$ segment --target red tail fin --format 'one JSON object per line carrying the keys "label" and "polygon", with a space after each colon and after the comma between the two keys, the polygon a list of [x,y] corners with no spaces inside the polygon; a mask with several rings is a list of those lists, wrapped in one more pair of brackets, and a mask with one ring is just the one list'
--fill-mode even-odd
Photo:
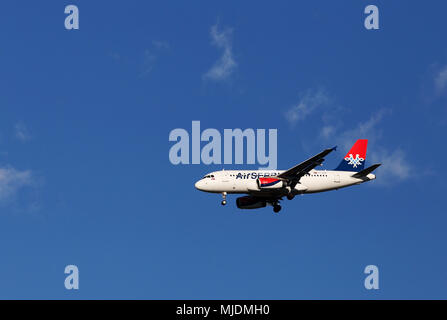
{"label": "red tail fin", "polygon": [[366,139],[360,139],[356,141],[356,142],[349,151],[339,165],[335,170],[344,171],[360,171],[364,169],[364,164],[366,159],[366,155],[368,140]]}

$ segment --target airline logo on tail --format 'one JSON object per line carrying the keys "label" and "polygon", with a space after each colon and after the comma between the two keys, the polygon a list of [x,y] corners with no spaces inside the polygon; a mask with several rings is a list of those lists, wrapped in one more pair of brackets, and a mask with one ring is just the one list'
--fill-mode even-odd
{"label": "airline logo on tail", "polygon": [[368,141],[367,139],[360,139],[356,141],[356,142],[345,156],[339,165],[335,170],[344,171],[360,171],[364,169],[364,163],[366,158],[366,154]]}
{"label": "airline logo on tail", "polygon": [[344,160],[348,161],[348,165],[352,165],[355,169],[358,165],[361,165],[364,160],[364,158],[360,158],[358,153],[355,158],[354,158],[352,154],[349,154],[349,157],[345,157]]}

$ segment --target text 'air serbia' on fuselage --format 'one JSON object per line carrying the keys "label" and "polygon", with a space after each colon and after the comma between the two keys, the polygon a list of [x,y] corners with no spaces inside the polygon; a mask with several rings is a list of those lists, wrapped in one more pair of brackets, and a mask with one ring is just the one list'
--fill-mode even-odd
{"label": "text 'air serbia' on fuselage", "polygon": [[337,148],[336,147],[325,150],[288,170],[225,170],[213,172],[206,175],[195,184],[197,190],[214,193],[221,193],[223,197],[222,205],[226,204],[226,194],[249,194],[236,199],[237,207],[241,209],[254,209],[272,205],[274,212],[278,212],[282,209],[278,202],[284,197],[291,200],[298,194],[315,193],[328,191],[359,184],[372,180],[376,178],[372,172],[381,164],[376,164],[364,169],[368,140],[359,138],[335,170],[315,170],[314,168],[322,164],[326,156]]}

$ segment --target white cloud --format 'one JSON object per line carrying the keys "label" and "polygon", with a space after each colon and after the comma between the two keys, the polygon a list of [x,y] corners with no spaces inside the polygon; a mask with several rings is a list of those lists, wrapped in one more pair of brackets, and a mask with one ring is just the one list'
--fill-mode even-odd
{"label": "white cloud", "polygon": [[15,124],[14,129],[14,134],[17,139],[22,142],[26,142],[30,140],[31,139],[31,135],[25,124],[23,122],[19,122]]}
{"label": "white cloud", "polygon": [[15,169],[11,167],[4,167],[0,169],[0,202],[2,202],[13,199],[16,195],[19,190],[27,186],[32,186],[32,174],[30,170],[24,171],[20,171]]}
{"label": "white cloud", "polygon": [[146,49],[144,52],[143,62],[142,69],[142,73],[143,75],[147,74],[151,72],[155,64],[156,58],[157,60],[157,55],[150,49]]}
{"label": "white cloud", "polygon": [[153,42],[152,40],[152,45],[144,51],[143,56],[143,61],[142,65],[141,70],[142,75],[146,75],[152,71],[154,67],[156,62],[163,50],[166,50],[170,48],[169,43],[165,41],[161,41],[155,40]]}
{"label": "white cloud", "polygon": [[212,44],[218,48],[223,50],[222,56],[220,58],[203,76],[204,80],[205,79],[216,81],[221,81],[229,78],[236,68],[237,64],[233,56],[232,47],[232,34],[233,30],[229,28],[225,28],[221,32],[217,23],[216,25],[212,26],[210,33],[212,40]]}
{"label": "white cloud", "polygon": [[120,54],[117,52],[110,52],[109,55],[113,60],[118,61],[122,58]]}
{"label": "white cloud", "polygon": [[335,133],[336,129],[334,126],[328,125],[323,127],[320,133],[323,138],[327,139],[333,135]]}
{"label": "white cloud", "polygon": [[391,183],[396,178],[402,180],[409,178],[410,174],[411,167],[407,161],[407,157],[404,151],[399,148],[392,151],[387,150],[379,148],[373,152],[369,155],[371,159],[371,163],[380,163],[384,164],[380,168],[380,179],[377,180],[384,183]]}
{"label": "white cloud", "polygon": [[440,69],[435,78],[435,86],[436,90],[438,93],[442,93],[446,88],[447,90],[447,65]]}
{"label": "white cloud", "polygon": [[297,122],[303,120],[319,108],[329,103],[330,99],[326,93],[326,92],[320,89],[317,92],[309,91],[303,95],[298,103],[288,110],[285,114],[285,116],[288,122],[293,125]]}
{"label": "white cloud", "polygon": [[317,91],[313,90],[309,90],[304,94],[296,105],[291,108],[284,114],[287,121],[293,125],[298,122],[312,117],[312,130],[301,130],[301,134],[311,131],[310,135],[303,136],[303,144],[306,149],[308,143],[314,143],[323,144],[329,146],[337,145],[339,152],[338,154],[340,158],[345,155],[358,139],[368,139],[369,143],[367,161],[367,165],[371,165],[375,163],[382,163],[382,166],[377,170],[378,180],[377,184],[391,184],[397,181],[402,181],[411,177],[410,173],[412,167],[404,150],[399,146],[395,146],[391,148],[383,146],[385,140],[386,134],[392,134],[384,132],[383,125],[383,121],[393,113],[390,109],[384,108],[378,110],[365,120],[357,123],[346,123],[346,119],[351,110],[345,107],[335,105],[333,100],[325,91],[321,89]]}
{"label": "white cloud", "polygon": [[355,127],[346,130],[338,131],[333,127],[330,135],[324,136],[325,132],[324,126],[321,132],[321,136],[325,137],[331,140],[336,142],[342,149],[347,151],[353,144],[357,139],[367,138],[369,142],[376,143],[379,141],[382,135],[382,131],[380,130],[379,125],[382,120],[386,115],[392,112],[388,109],[380,109],[377,113],[373,114],[369,119],[363,122],[358,123]]}
{"label": "white cloud", "polygon": [[165,41],[155,40],[153,41],[152,42],[153,46],[158,49],[169,49],[170,47],[169,43]]}
{"label": "white cloud", "polygon": [[391,114],[390,109],[381,109],[365,121],[360,123],[352,129],[340,130],[330,126],[323,126],[320,132],[320,137],[328,143],[334,143],[338,145],[342,153],[347,152],[357,139],[368,139],[369,143],[367,160],[370,165],[374,163],[382,163],[382,166],[377,170],[379,178],[377,181],[382,184],[390,184],[397,181],[404,180],[410,177],[411,166],[409,163],[405,152],[399,147],[390,150],[381,146],[383,134],[380,124],[387,115]]}

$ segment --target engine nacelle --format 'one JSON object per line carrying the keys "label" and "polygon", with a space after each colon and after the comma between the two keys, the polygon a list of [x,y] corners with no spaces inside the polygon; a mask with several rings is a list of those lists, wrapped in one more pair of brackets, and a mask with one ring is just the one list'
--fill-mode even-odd
{"label": "engine nacelle", "polygon": [[285,187],[285,183],[283,180],[271,177],[267,178],[258,178],[257,180],[257,184],[259,189],[279,189]]}
{"label": "engine nacelle", "polygon": [[255,209],[259,208],[266,207],[266,201],[256,198],[249,196],[244,196],[236,199],[236,203],[238,208],[241,209]]}

